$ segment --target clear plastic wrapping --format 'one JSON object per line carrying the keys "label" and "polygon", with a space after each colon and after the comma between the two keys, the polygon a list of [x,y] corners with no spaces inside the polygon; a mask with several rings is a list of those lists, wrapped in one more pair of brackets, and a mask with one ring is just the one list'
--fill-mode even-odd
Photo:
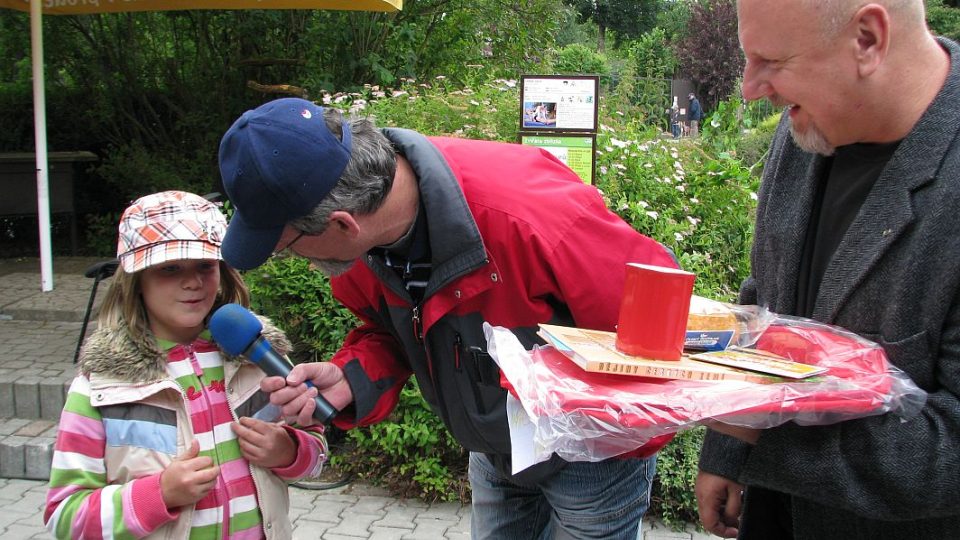
{"label": "clear plastic wrapping", "polygon": [[503,386],[520,402],[532,428],[538,461],[554,452],[569,461],[598,461],[636,449],[657,436],[671,434],[709,420],[753,428],[768,428],[792,421],[804,425],[824,425],[873,415],[894,414],[905,419],[918,413],[927,397],[902,371],[888,363],[883,348],[844,329],[812,321],[757,311],[764,328],[753,327],[751,341],[757,349],[773,352],[794,361],[826,367],[829,371],[814,378],[762,384],[740,381],[708,381],[656,379],[584,371],[556,349],[548,346],[526,351],[510,330],[485,324],[488,349],[501,368]]}

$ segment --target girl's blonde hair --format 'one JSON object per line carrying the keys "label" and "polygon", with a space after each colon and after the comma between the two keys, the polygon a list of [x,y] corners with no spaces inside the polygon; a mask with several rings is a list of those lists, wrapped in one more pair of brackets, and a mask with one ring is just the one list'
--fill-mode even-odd
{"label": "girl's blonde hair", "polygon": [[[152,338],[146,309],[141,294],[140,283],[143,270],[127,274],[120,265],[115,273],[110,287],[99,311],[98,323],[101,328],[110,328],[124,330],[129,333],[131,338],[138,342],[148,338]],[[236,303],[249,308],[249,292],[244,281],[238,272],[221,260],[219,264],[220,276],[220,286],[211,313],[221,306],[228,303]]]}

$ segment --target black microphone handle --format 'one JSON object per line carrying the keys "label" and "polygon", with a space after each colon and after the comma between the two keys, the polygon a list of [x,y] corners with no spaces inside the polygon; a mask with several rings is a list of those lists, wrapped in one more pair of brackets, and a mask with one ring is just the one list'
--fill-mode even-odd
{"label": "black microphone handle", "polygon": [[[285,379],[290,373],[292,368],[288,360],[276,352],[264,338],[260,335],[243,354],[247,357],[269,376],[279,376]],[[330,404],[319,392],[314,399],[316,407],[312,417],[327,426],[339,411]],[[316,387],[308,380],[304,383],[309,387]]]}

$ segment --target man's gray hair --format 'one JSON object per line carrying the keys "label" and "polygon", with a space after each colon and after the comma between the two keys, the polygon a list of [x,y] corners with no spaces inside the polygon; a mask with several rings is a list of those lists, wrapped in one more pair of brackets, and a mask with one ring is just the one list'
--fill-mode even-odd
{"label": "man's gray hair", "polygon": [[910,25],[919,24],[925,26],[925,9],[923,0],[802,0],[804,7],[817,13],[824,37],[829,38],[836,36],[849,21],[857,10],[870,3],[878,4],[885,7],[892,17],[901,19]]}
{"label": "man's gray hair", "polygon": [[392,186],[396,169],[396,153],[390,142],[369,119],[352,117],[345,120],[338,109],[324,108],[324,119],[331,132],[340,139],[344,126],[350,129],[352,134],[351,156],[335,187],[310,213],[289,223],[293,228],[311,235],[322,234],[327,227],[332,213],[339,210],[358,215],[370,214],[381,206]]}

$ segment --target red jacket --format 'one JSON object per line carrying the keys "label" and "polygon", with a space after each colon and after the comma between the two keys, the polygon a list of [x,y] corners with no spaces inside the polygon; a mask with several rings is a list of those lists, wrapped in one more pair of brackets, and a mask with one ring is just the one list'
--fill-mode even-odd
{"label": "red jacket", "polygon": [[[607,209],[597,189],[584,183],[550,153],[532,146],[448,138],[426,138],[407,129],[384,129],[384,133],[412,165],[419,183],[420,203],[426,214],[433,270],[422,303],[415,305],[398,277],[374,251],[347,273],[331,281],[336,298],[360,317],[364,324],[351,332],[333,361],[342,367],[354,393],[354,417],[341,413],[335,424],[344,428],[382,421],[396,405],[401,388],[412,371],[425,398],[463,447],[497,457],[494,463],[509,462],[510,444],[505,408],[506,392],[500,387],[498,366],[487,354],[482,322],[511,329],[527,348],[544,343],[536,334],[539,322],[607,330],[615,328],[625,276],[625,263],[634,262],[676,267],[672,254],[658,243],[642,235]],[[638,454],[651,455],[671,439],[667,436],[647,444]]]}

